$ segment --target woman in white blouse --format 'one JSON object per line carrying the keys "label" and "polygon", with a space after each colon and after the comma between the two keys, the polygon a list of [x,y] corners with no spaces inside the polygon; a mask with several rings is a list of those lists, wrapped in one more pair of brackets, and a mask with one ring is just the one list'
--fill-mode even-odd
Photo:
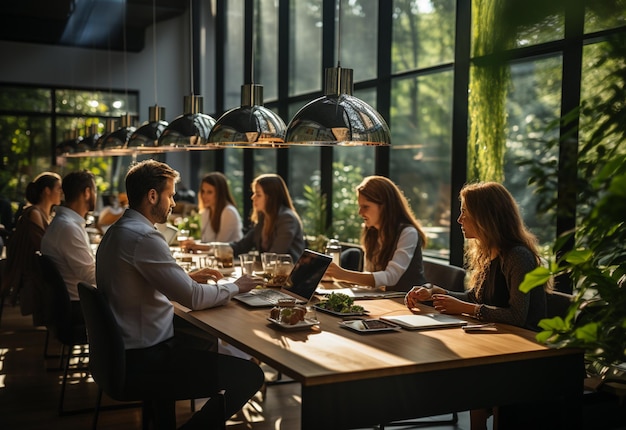
{"label": "woman in white blouse", "polygon": [[242,236],[242,221],[231,192],[225,175],[219,172],[210,172],[202,178],[199,195],[200,199],[201,229],[201,241],[205,243],[212,242],[228,242],[240,240]]}
{"label": "woman in white blouse", "polygon": [[361,272],[343,269],[332,262],[325,274],[336,279],[371,287],[385,287],[390,290],[409,291],[413,285],[421,285],[425,283],[422,256],[422,250],[426,244],[426,236],[414,215],[403,193],[390,179],[380,176],[370,176],[365,178],[357,188],[359,215],[363,218],[364,226],[361,236],[361,244],[365,252],[365,271]]}

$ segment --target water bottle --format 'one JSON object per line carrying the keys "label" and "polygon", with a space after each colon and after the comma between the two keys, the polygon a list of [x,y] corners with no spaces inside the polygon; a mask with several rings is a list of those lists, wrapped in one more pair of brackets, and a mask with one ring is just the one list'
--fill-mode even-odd
{"label": "water bottle", "polygon": [[340,262],[341,252],[341,245],[337,239],[330,239],[327,244],[325,250],[325,254],[332,256],[333,261],[336,265],[341,266]]}

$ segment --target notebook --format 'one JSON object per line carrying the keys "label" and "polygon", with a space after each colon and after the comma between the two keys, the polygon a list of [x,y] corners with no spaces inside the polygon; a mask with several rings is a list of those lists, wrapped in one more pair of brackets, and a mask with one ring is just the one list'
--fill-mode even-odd
{"label": "notebook", "polygon": [[380,319],[396,324],[408,330],[421,330],[454,327],[459,327],[468,324],[467,321],[457,317],[443,314],[430,313],[428,314],[418,314],[389,316],[382,316]]}
{"label": "notebook", "polygon": [[316,289],[333,257],[310,250],[306,249],[295,264],[285,284],[280,290],[270,289],[254,289],[249,292],[236,295],[232,298],[249,306],[256,307],[268,307],[276,305],[280,299],[296,299],[296,303],[307,303],[315,293]]}

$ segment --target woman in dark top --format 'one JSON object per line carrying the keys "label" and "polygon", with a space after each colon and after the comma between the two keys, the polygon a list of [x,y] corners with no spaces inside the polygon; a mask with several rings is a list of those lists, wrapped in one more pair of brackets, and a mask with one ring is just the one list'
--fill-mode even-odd
{"label": "woman in dark top", "polygon": [[406,296],[407,307],[411,308],[419,301],[433,300],[436,309],[442,313],[455,314],[467,313],[482,321],[505,323],[537,331],[537,322],[546,316],[546,298],[544,289],[534,289],[528,294],[520,292],[519,286],[526,274],[541,264],[535,236],[525,227],[516,202],[505,187],[495,182],[468,184],[460,192],[461,212],[458,221],[468,242],[466,250],[466,258],[469,275],[468,290],[463,293],[447,291],[437,286],[428,287],[422,286],[414,287]]}
{"label": "woman in dark top", "polygon": [[252,192],[253,210],[251,217],[254,227],[239,241],[230,243],[235,256],[255,249],[260,253],[267,252],[290,254],[295,263],[303,252],[305,247],[304,235],[301,221],[293,205],[287,186],[281,177],[275,174],[263,174],[254,179],[251,185]]}
{"label": "woman in dark top", "polygon": [[364,272],[344,269],[332,263],[325,274],[336,279],[371,287],[385,287],[390,290],[407,291],[414,285],[421,285],[425,283],[422,255],[422,249],[426,244],[426,236],[401,190],[390,179],[380,176],[370,176],[365,178],[357,188],[357,196],[359,207],[359,215],[364,219],[364,226],[361,236],[361,243],[365,252]]}
{"label": "woman in dark top", "polygon": [[[544,289],[536,288],[527,294],[520,292],[519,286],[526,274],[541,264],[536,239],[525,226],[515,200],[505,187],[495,182],[485,182],[465,185],[460,192],[461,212],[458,221],[468,242],[466,256],[469,272],[469,289],[463,293],[447,291],[438,286],[416,286],[406,295],[405,302],[410,309],[420,301],[432,300],[436,310],[449,314],[468,314],[481,321],[505,323],[537,331],[538,321],[546,317],[546,295]],[[481,430],[486,428],[486,420],[492,411],[480,409],[471,411],[471,430]]]}
{"label": "woman in dark top", "polygon": [[7,248],[7,259],[2,288],[2,294],[10,294],[12,303],[15,304],[19,299],[22,315],[33,315],[33,322],[35,326],[44,324],[38,265],[35,252],[40,251],[42,238],[52,218],[53,207],[61,203],[62,194],[61,177],[55,172],[43,172],[27,185],[26,192],[26,198],[29,204],[25,207],[16,223],[15,230],[10,236]]}

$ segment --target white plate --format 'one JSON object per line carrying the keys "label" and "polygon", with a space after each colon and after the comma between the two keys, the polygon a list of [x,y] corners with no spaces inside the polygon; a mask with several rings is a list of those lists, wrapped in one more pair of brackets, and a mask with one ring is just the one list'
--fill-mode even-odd
{"label": "white plate", "polygon": [[268,317],[267,320],[280,327],[284,329],[291,330],[295,330],[308,328],[319,324],[319,321],[310,319],[306,319],[295,324],[290,324],[281,322],[278,320]]}

